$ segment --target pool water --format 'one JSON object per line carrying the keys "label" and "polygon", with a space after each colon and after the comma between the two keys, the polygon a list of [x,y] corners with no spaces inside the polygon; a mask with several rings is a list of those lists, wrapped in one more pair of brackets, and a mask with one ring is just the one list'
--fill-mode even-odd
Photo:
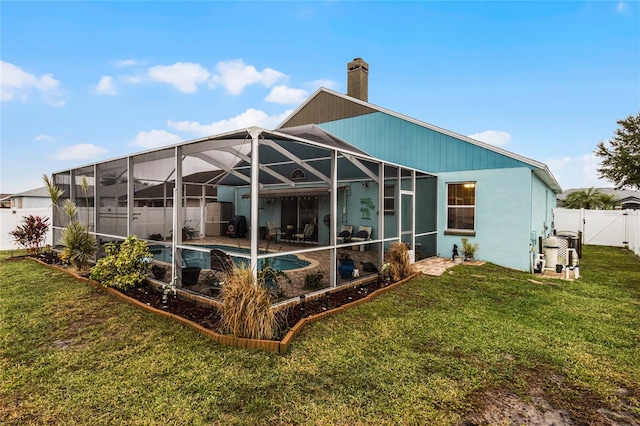
{"label": "pool water", "polygon": [[[199,267],[203,269],[211,269],[210,254],[202,252],[191,250],[182,250],[182,267]],[[278,270],[284,271],[302,268],[309,265],[311,263],[301,259],[294,255],[281,255],[273,258],[273,267]],[[162,261],[168,263],[172,263],[172,255],[170,247],[160,246],[150,246],[149,249],[153,256],[154,260]],[[232,246],[216,245],[201,245],[200,248],[217,249],[227,252],[233,252],[247,254],[251,252],[247,249]],[[249,263],[249,259],[239,257],[235,257],[231,255],[234,262],[237,266],[246,265]],[[260,269],[262,264],[262,259],[258,259],[258,269]]]}

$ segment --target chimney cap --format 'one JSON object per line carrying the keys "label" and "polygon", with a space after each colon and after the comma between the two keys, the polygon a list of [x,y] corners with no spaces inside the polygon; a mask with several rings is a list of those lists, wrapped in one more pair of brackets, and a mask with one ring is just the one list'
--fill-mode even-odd
{"label": "chimney cap", "polygon": [[368,72],[368,67],[369,67],[368,63],[358,56],[357,58],[353,58],[355,59],[349,63],[348,64],[348,71],[352,71],[357,69],[360,68],[367,72]]}
{"label": "chimney cap", "polygon": [[348,71],[347,76],[347,95],[359,99],[368,103],[368,69],[369,65],[361,58],[355,58],[353,61],[348,63],[347,67]]}

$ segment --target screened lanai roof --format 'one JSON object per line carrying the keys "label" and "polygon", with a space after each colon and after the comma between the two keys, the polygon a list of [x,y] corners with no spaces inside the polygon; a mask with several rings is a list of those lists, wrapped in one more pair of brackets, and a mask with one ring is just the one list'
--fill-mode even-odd
{"label": "screened lanai roof", "polygon": [[182,159],[181,163],[183,184],[239,186],[250,186],[252,133],[258,133],[259,153],[259,179],[260,189],[271,186],[285,185],[291,188],[310,186],[331,186],[331,152],[338,149],[338,181],[349,181],[376,178],[378,174],[379,161],[352,145],[315,125],[311,124],[287,128],[277,131],[255,128],[241,129],[230,132],[177,144],[98,163],[100,181],[126,182],[128,158],[132,161],[134,179],[149,188],[176,180],[176,147],[180,148]]}

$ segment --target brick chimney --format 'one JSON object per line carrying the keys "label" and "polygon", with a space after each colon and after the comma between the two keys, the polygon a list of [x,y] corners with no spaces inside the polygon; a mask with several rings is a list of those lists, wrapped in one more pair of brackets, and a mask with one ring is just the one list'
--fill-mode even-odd
{"label": "brick chimney", "polygon": [[347,95],[359,99],[368,103],[368,75],[369,65],[361,58],[355,58],[353,61],[348,63],[348,75],[347,73],[348,81]]}

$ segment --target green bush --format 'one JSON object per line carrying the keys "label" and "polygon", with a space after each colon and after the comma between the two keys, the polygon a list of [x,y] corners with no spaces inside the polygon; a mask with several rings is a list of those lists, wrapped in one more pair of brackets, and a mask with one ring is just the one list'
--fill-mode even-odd
{"label": "green bush", "polygon": [[312,273],[306,274],[304,281],[304,286],[302,287],[306,290],[317,290],[323,288],[323,283],[324,275],[321,271],[317,271]]}
{"label": "green bush", "polygon": [[91,278],[96,280],[106,287],[112,287],[123,290],[140,285],[146,277],[152,256],[145,241],[138,240],[136,236],[129,236],[122,244],[110,243],[105,244],[106,256],[100,259],[91,272]]}
{"label": "green bush", "polygon": [[63,233],[60,243],[64,248],[63,253],[63,257],[67,259],[71,264],[80,270],[84,270],[97,251],[97,243],[95,237],[90,233],[85,225],[73,219],[67,226]]}

